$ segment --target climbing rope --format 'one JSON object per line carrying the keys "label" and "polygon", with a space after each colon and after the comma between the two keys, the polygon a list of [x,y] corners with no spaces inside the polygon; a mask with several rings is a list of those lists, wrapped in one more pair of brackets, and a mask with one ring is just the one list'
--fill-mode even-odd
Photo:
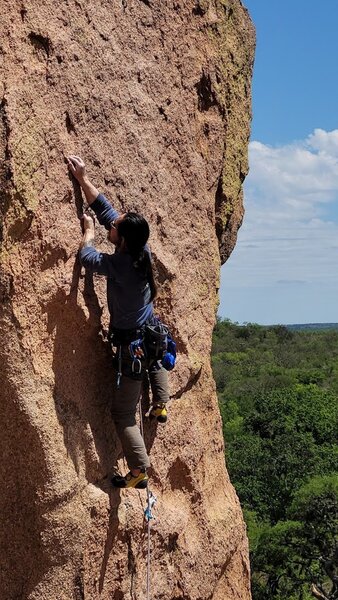
{"label": "climbing rope", "polygon": [[[147,564],[146,587],[146,600],[150,600],[150,586],[151,564],[151,546],[150,542],[151,532],[151,520],[155,518],[152,513],[152,509],[155,504],[157,500],[156,496],[150,491],[149,486],[147,486],[147,503],[146,507],[144,511],[144,518],[147,523]],[[142,403],[140,395],[139,404],[140,426],[140,432],[144,440],[144,431],[142,411]]]}

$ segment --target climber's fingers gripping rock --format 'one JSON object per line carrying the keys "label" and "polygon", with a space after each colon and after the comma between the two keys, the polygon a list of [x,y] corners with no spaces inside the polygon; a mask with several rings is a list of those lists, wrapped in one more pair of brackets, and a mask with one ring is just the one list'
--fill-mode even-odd
{"label": "climber's fingers gripping rock", "polygon": [[94,233],[95,228],[94,221],[92,217],[86,214],[84,214],[82,218],[83,226],[84,231],[90,231]]}
{"label": "climber's fingers gripping rock", "polygon": [[79,156],[71,155],[67,157],[68,166],[70,171],[75,178],[79,181],[83,180],[85,176],[85,163]]}

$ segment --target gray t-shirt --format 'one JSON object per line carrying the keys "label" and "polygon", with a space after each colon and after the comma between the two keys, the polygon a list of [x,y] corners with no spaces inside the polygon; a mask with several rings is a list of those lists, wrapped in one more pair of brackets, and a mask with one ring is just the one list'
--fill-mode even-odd
{"label": "gray t-shirt", "polygon": [[[139,327],[153,316],[150,285],[145,276],[138,268],[134,267],[131,255],[127,252],[119,252],[117,248],[114,254],[102,253],[90,245],[81,249],[79,254],[81,263],[87,270],[107,277],[107,296],[108,306],[111,318],[110,323],[110,328],[127,329],[133,329]],[[120,215],[112,207],[103,194],[99,195],[91,205],[100,223],[110,230],[110,224]],[[146,246],[146,251],[151,253]]]}

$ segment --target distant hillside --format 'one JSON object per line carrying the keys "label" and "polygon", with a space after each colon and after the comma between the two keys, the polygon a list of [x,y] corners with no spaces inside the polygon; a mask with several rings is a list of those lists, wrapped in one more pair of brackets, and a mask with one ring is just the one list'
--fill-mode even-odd
{"label": "distant hillside", "polygon": [[306,331],[327,330],[333,329],[334,330],[338,330],[338,323],[310,323],[308,324],[292,324],[286,325],[287,329],[295,331],[299,331],[306,330]]}

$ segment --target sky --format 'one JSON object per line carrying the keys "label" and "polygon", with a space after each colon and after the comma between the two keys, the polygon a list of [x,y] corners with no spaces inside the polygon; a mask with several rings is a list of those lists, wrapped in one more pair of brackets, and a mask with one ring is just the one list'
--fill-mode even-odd
{"label": "sky", "polygon": [[276,324],[338,322],[338,34],[338,0],[324,0],[320,3],[310,0],[243,0],[256,27],[257,43],[253,82],[253,117],[249,156],[250,172],[244,184],[245,216],[234,251],[221,270],[220,304],[218,314],[239,323],[252,322],[263,324]]}

